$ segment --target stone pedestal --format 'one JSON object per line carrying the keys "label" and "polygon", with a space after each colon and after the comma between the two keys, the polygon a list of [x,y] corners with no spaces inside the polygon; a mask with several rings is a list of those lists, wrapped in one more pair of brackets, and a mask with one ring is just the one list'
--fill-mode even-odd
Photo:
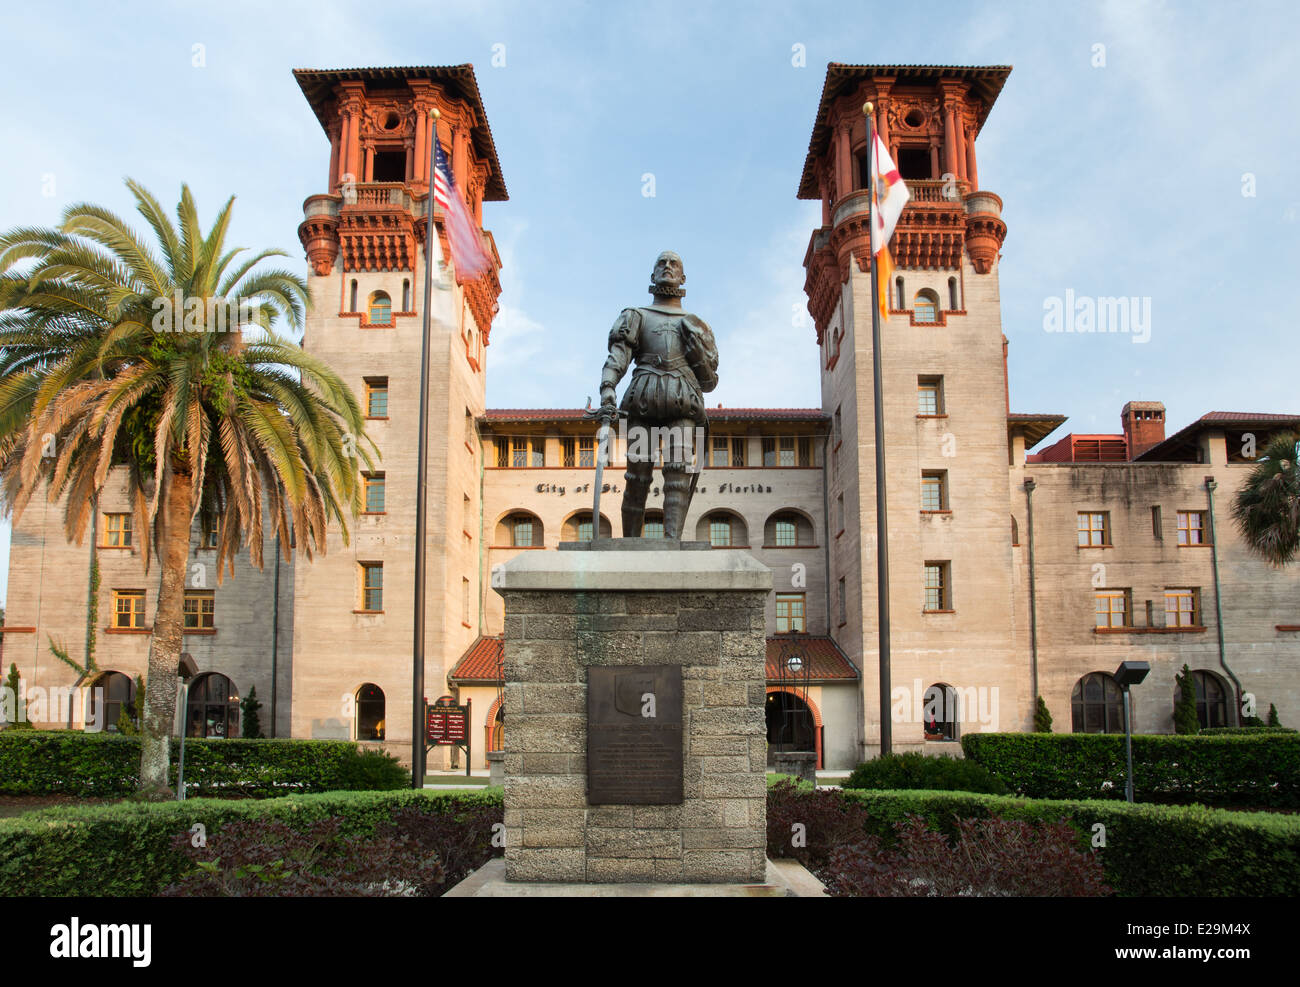
{"label": "stone pedestal", "polygon": [[817,755],[815,751],[794,751],[782,752],[773,753],[773,768],[776,773],[791,776],[801,782],[816,785],[816,767]]}
{"label": "stone pedestal", "polygon": [[505,755],[503,751],[487,751],[484,756],[489,769],[489,785],[494,786],[502,786],[504,782],[504,763]]}
{"label": "stone pedestal", "polygon": [[[512,881],[568,882],[764,883],[766,767],[764,602],[771,588],[771,571],[742,550],[687,551],[638,549],[523,553],[493,572],[493,585],[505,601],[505,775],[506,877]],[[645,792],[635,782],[614,787],[630,801],[621,804],[588,789],[588,680],[594,681],[593,715],[597,730],[657,731],[642,753],[637,739],[616,742],[617,756],[626,756],[628,778],[646,777]],[[681,800],[666,792],[664,769],[671,761],[674,722],[680,724]],[[654,723],[639,724],[637,703],[651,695]],[[605,734],[596,767],[607,770],[611,735]],[[680,698],[667,683],[675,682],[680,668]],[[609,772],[592,776],[608,786]],[[654,803],[633,800],[647,792]]]}

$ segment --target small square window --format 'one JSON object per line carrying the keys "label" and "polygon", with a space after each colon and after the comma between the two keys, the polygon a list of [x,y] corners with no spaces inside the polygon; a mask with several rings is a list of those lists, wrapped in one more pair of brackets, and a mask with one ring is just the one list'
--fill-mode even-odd
{"label": "small square window", "polygon": [[185,593],[184,604],[184,630],[206,630],[214,628],[215,599],[213,592],[198,592],[190,591]]}
{"label": "small square window", "polygon": [[366,417],[371,418],[388,418],[388,378],[382,378],[367,378],[365,382],[366,394]]}
{"label": "small square window", "polygon": [[1117,590],[1100,590],[1095,593],[1095,623],[1098,628],[1117,628],[1131,626],[1129,599],[1130,592],[1127,588]]}
{"label": "small square window", "polygon": [[952,609],[950,588],[949,563],[945,562],[927,562],[924,567],[925,585],[925,611],[946,611]]}
{"label": "small square window", "polygon": [[776,633],[803,633],[805,629],[805,594],[791,594],[777,593],[775,602],[776,612]]}
{"label": "small square window", "polygon": [[377,514],[385,513],[385,473],[374,473],[372,474],[364,474],[363,480],[364,484],[365,508],[366,513]]}
{"label": "small square window", "polygon": [[918,377],[918,409],[917,414],[928,416],[941,415],[945,413],[944,408],[942,381],[942,377],[923,377]]}
{"label": "small square window", "polygon": [[947,510],[946,482],[946,471],[929,471],[922,474],[921,497],[921,510],[937,512]]}
{"label": "small square window", "polygon": [[360,563],[362,579],[362,610],[369,612],[383,612],[383,563]]}
{"label": "small square window", "polygon": [[132,516],[128,513],[104,514],[105,524],[103,547],[130,547],[132,543]]}
{"label": "small square window", "polygon": [[144,628],[145,595],[143,591],[129,590],[114,590],[113,595],[113,627],[119,629],[140,629]]}
{"label": "small square window", "polygon": [[1200,626],[1199,590],[1195,588],[1166,589],[1165,595],[1166,627],[1195,627]]}
{"label": "small square window", "polygon": [[1205,545],[1209,543],[1206,528],[1206,511],[1178,511],[1177,515],[1178,535],[1178,546]]}
{"label": "small square window", "polygon": [[1109,518],[1109,512],[1077,512],[1077,543],[1079,547],[1101,547],[1111,545]]}

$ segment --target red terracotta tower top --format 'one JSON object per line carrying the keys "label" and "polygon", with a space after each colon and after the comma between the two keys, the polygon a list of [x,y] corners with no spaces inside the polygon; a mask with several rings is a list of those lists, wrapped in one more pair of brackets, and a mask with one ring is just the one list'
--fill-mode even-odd
{"label": "red terracotta tower top", "polygon": [[805,288],[820,340],[853,260],[865,271],[869,261],[869,230],[867,226],[866,153],[867,131],[863,103],[873,103],[873,123],[907,183],[912,198],[900,217],[890,244],[894,262],[899,268],[959,270],[966,255],[977,275],[991,272],[1006,233],[999,196],[979,188],[975,141],[1012,68],[1008,66],[876,66],[829,63],[797,197],[822,201],[822,227],[814,233],[804,262],[808,273]]}
{"label": "red terracotta tower top", "polygon": [[1149,401],[1131,401],[1125,404],[1121,412],[1123,431],[1127,446],[1127,458],[1131,461],[1165,440],[1165,407],[1161,402]]}
{"label": "red terracotta tower top", "polygon": [[[322,277],[340,271],[414,271],[417,248],[423,245],[429,189],[430,141],[436,138],[443,148],[459,193],[463,196],[499,269],[499,261],[490,232],[482,231],[482,202],[506,200],[508,194],[472,66],[384,67],[328,70],[298,69],[293,74],[331,143],[326,192],[307,198],[299,234],[315,274]],[[486,336],[501,288],[495,268],[485,279],[464,286],[471,307]],[[446,257],[447,243],[439,208],[434,217]],[[435,126],[430,110],[441,112]]]}

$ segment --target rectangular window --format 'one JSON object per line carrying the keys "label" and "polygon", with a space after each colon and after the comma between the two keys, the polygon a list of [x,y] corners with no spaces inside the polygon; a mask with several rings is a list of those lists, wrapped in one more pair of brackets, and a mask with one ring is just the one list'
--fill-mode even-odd
{"label": "rectangular window", "polygon": [[1077,512],[1077,543],[1079,547],[1099,547],[1111,545],[1109,518],[1109,512]]}
{"label": "rectangular window", "polygon": [[731,464],[733,467],[740,468],[745,466],[745,447],[746,441],[744,437],[732,437],[731,442]]}
{"label": "rectangular window", "polygon": [[203,592],[187,591],[184,600],[184,630],[206,630],[214,628],[214,612],[215,604],[214,593],[210,591]]}
{"label": "rectangular window", "polygon": [[462,577],[462,622],[467,624],[470,623],[470,581],[467,577]]}
{"label": "rectangular window", "polygon": [[798,542],[797,535],[797,525],[793,520],[785,519],[780,519],[774,522],[775,545],[782,547],[796,546]]}
{"label": "rectangular window", "polygon": [[712,547],[726,547],[732,545],[732,529],[730,520],[723,519],[710,521],[710,542]]}
{"label": "rectangular window", "polygon": [[1205,521],[1207,512],[1201,511],[1178,511],[1177,515],[1178,535],[1178,545],[1184,546],[1208,544]]}
{"label": "rectangular window", "polygon": [[833,444],[838,445],[842,440],[842,423],[841,408],[837,407],[834,413],[833,424]]}
{"label": "rectangular window", "polygon": [[1195,627],[1200,625],[1199,589],[1195,588],[1166,589],[1165,596],[1166,627]]}
{"label": "rectangular window", "polygon": [[918,380],[918,415],[944,415],[944,407],[942,385],[943,377],[929,376],[920,376]]}
{"label": "rectangular window", "polygon": [[925,611],[946,611],[952,609],[951,603],[949,569],[949,562],[926,562],[925,567]]}
{"label": "rectangular window", "polygon": [[803,436],[798,438],[798,466],[807,468],[814,466],[813,442],[811,437]]}
{"label": "rectangular window", "polygon": [[385,473],[374,473],[372,474],[363,474],[366,513],[378,514],[385,513]]}
{"label": "rectangular window", "polygon": [[922,473],[921,500],[921,511],[942,511],[947,510],[946,483],[946,471],[931,471]]}
{"label": "rectangular window", "polygon": [[105,523],[103,547],[130,547],[132,543],[132,516],[128,513],[120,514],[104,514]]}
{"label": "rectangular window", "polygon": [[471,498],[467,495],[463,495],[463,533],[470,534],[473,529],[471,516],[472,506]]}
{"label": "rectangular window", "polygon": [[511,457],[510,466],[513,468],[524,468],[528,466],[528,440],[524,437],[512,437],[511,442]]}
{"label": "rectangular window", "polygon": [[208,532],[206,538],[201,538],[201,547],[208,549],[216,549],[218,541],[218,531],[214,528]]}
{"label": "rectangular window", "polygon": [[531,448],[531,466],[535,468],[541,468],[545,466],[544,439],[539,437],[530,440]]}
{"label": "rectangular window", "polygon": [[578,465],[581,467],[594,467],[596,464],[595,447],[595,439],[592,437],[580,437],[578,441]]}
{"label": "rectangular window", "polygon": [[360,563],[362,579],[362,610],[369,612],[383,612],[383,563]]}
{"label": "rectangular window", "polygon": [[847,612],[846,583],[845,578],[841,577],[838,581],[838,596],[839,618],[839,624],[844,625],[847,621]]}
{"label": "rectangular window", "polygon": [[507,468],[510,464],[510,444],[508,439],[504,438],[496,438],[494,441],[496,460],[495,465],[499,468]]}
{"label": "rectangular window", "polygon": [[1095,593],[1095,623],[1097,628],[1117,628],[1131,626],[1129,599],[1131,590],[1125,589],[1116,590],[1100,590]]}
{"label": "rectangular window", "polygon": [[841,532],[845,530],[845,507],[843,494],[839,494],[837,498],[838,530]]}
{"label": "rectangular window", "polygon": [[121,629],[142,629],[144,625],[145,595],[144,590],[114,590],[113,595],[113,627]]}
{"label": "rectangular window", "polygon": [[572,468],[576,466],[576,441],[574,437],[561,437],[561,447],[562,465],[567,468]]}
{"label": "rectangular window", "polygon": [[388,378],[383,378],[366,378],[365,383],[366,405],[366,417],[371,418],[388,418]]}
{"label": "rectangular window", "polygon": [[1153,533],[1153,537],[1157,540],[1163,540],[1162,526],[1161,507],[1157,505],[1151,507],[1151,516]]}
{"label": "rectangular window", "polygon": [[776,633],[805,633],[805,594],[791,594],[777,593],[776,598]]}
{"label": "rectangular window", "polygon": [[764,467],[775,467],[777,464],[776,449],[776,440],[771,437],[763,437],[761,441],[762,446],[763,464]]}
{"label": "rectangular window", "polygon": [[712,467],[728,467],[730,464],[729,460],[730,444],[729,438],[725,436],[721,436],[712,438],[712,452],[709,465]]}
{"label": "rectangular window", "polygon": [[781,436],[779,439],[779,452],[778,465],[782,467],[792,467],[796,465],[795,452],[795,437],[791,436]]}

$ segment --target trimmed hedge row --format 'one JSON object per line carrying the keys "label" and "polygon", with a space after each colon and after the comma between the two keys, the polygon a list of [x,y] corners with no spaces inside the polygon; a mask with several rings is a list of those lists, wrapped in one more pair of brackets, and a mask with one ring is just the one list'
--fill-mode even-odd
{"label": "trimmed hedge row", "polygon": [[[392,757],[379,751],[359,751],[355,742],[293,739],[262,740],[240,739],[204,740],[187,738],[185,745],[185,778],[187,794],[256,797],[282,796],[286,794],[361,789],[393,789],[410,783],[407,774]],[[115,797],[130,795],[138,786],[141,738],[73,731],[0,731],[0,794],[21,795],[65,794],[74,796]],[[170,784],[176,784],[179,743],[172,740]]]}
{"label": "trimmed hedge row", "polygon": [[300,829],[333,817],[342,818],[341,835],[370,835],[379,823],[389,821],[396,810],[410,805],[431,813],[451,813],[470,808],[501,806],[501,789],[489,789],[481,793],[435,793],[411,790],[384,792],[336,792],[258,800],[190,799],[183,802],[139,803],[52,808],[0,820],[0,896],[152,896],[174,883],[193,865],[171,845],[174,837],[201,825],[208,837],[235,820],[275,820]]}
{"label": "trimmed hedge row", "polygon": [[[1135,735],[1132,739],[1135,798],[1141,801],[1190,802],[1270,808],[1300,807],[1300,734],[1263,734],[1253,731],[1251,735]],[[1126,771],[1123,735],[970,733],[961,739],[964,754],[1004,780],[1016,793],[1033,798],[1066,799],[1123,799]]]}
{"label": "trimmed hedge row", "polygon": [[1237,727],[1216,727],[1200,729],[1196,736],[1229,735],[1291,734],[1300,732],[1293,728],[1278,726],[1239,726]]}
{"label": "trimmed hedge row", "polygon": [[954,838],[957,819],[998,817],[1029,822],[1065,820],[1080,833],[1080,849],[1090,848],[1104,826],[1105,846],[1099,850],[1107,881],[1122,896],[1194,897],[1199,896],[1300,896],[1300,817],[1268,813],[1233,812],[1199,806],[1142,805],[1102,800],[1031,800],[1001,796],[946,792],[845,791],[843,797],[863,804],[870,816],[868,831],[886,840],[893,840],[893,826],[910,814],[921,816],[929,826]]}

